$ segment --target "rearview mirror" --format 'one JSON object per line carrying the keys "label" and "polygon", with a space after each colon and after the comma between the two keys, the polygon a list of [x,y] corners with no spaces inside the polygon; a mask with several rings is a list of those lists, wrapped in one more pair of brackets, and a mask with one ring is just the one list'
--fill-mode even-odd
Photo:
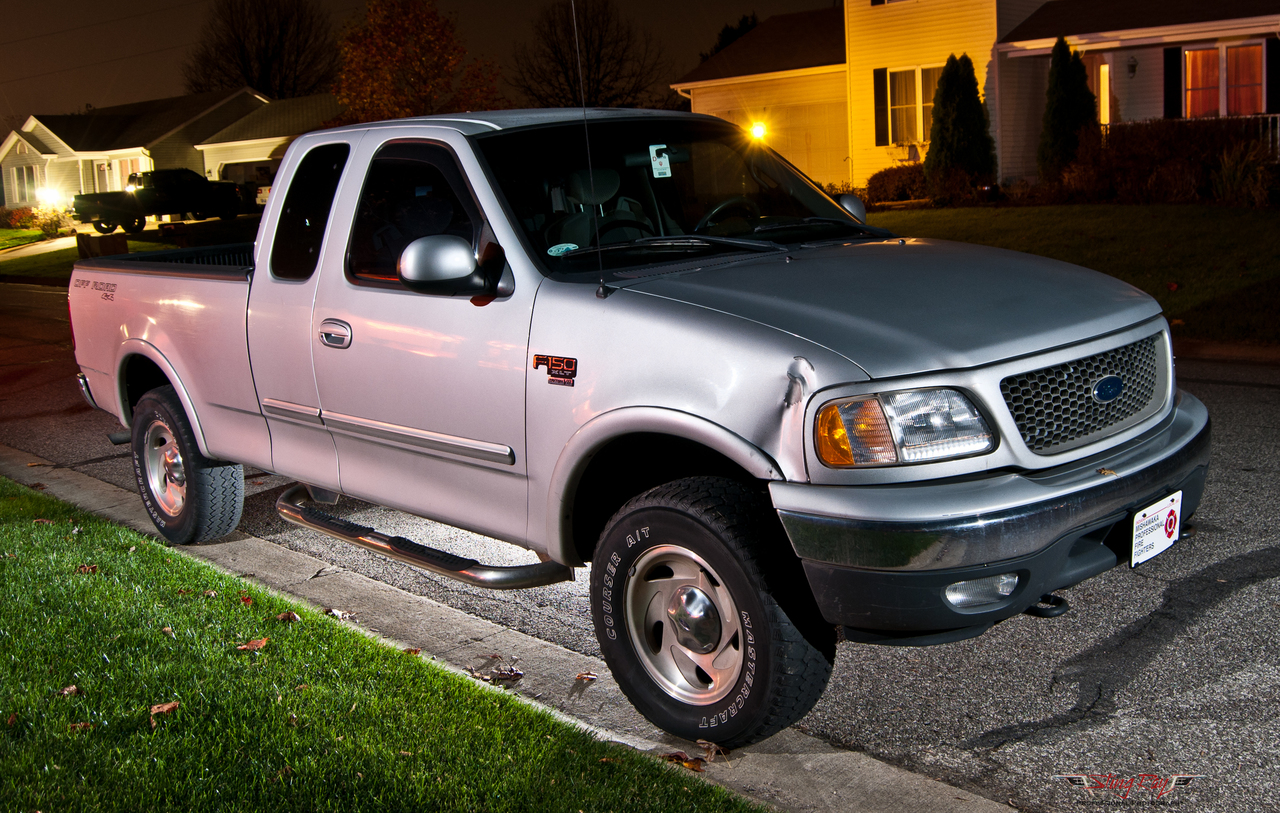
{"label": "rearview mirror", "polygon": [[490,293],[491,286],[484,271],[480,267],[470,242],[454,235],[441,234],[422,237],[409,243],[400,256],[397,268],[399,279],[407,288],[418,293],[440,296],[475,296]]}
{"label": "rearview mirror", "polygon": [[866,225],[866,210],[863,201],[855,195],[849,194],[839,196],[838,201],[839,205],[849,213],[856,220],[861,224]]}

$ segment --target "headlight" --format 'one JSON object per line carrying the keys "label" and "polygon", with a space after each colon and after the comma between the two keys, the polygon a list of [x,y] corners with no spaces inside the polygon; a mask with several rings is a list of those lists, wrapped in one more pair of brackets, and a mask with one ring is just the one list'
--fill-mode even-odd
{"label": "headlight", "polygon": [[820,409],[815,426],[815,448],[820,459],[825,465],[836,468],[928,462],[989,452],[994,448],[994,437],[978,410],[963,394],[951,389],[932,389],[880,394],[831,402]]}

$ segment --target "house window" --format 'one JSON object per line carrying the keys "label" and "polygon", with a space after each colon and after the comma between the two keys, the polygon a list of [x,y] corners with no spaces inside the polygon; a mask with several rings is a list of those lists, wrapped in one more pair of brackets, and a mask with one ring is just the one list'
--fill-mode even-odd
{"label": "house window", "polygon": [[1185,80],[1186,88],[1186,117],[1191,118],[1207,116],[1217,116],[1219,112],[1219,53],[1217,48],[1211,49],[1191,50],[1185,52],[1186,66]]}
{"label": "house window", "polygon": [[1264,112],[1263,73],[1263,46],[1259,43],[1188,50],[1184,51],[1185,67],[1184,81],[1185,93],[1185,114],[1187,118],[1226,115],[1235,116],[1256,115]]}
{"label": "house window", "polygon": [[876,129],[878,146],[927,142],[930,137],[933,115],[933,101],[943,66],[930,66],[897,70],[879,69],[874,72],[876,86]]}
{"label": "house window", "polygon": [[37,181],[37,168],[32,166],[13,167],[13,184],[15,200],[20,203],[29,203],[35,201],[36,197],[35,192]]}
{"label": "house window", "polygon": [[1227,47],[1227,115],[1255,115],[1263,112],[1263,53],[1261,44]]}

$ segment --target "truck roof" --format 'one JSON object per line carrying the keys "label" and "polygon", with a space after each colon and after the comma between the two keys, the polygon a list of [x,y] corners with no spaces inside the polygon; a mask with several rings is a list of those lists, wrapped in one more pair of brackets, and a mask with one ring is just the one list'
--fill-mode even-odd
{"label": "truck roof", "polygon": [[596,108],[554,108],[550,109],[528,109],[474,112],[418,117],[358,124],[337,128],[333,131],[350,131],[389,127],[402,127],[408,125],[422,125],[444,127],[455,130],[465,135],[476,135],[486,132],[583,120],[596,121],[643,118],[681,117],[714,118],[677,111],[634,109]]}

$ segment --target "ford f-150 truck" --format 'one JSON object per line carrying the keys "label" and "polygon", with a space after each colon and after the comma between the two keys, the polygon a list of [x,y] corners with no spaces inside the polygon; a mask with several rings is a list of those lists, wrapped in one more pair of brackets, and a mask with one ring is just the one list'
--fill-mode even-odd
{"label": "ford f-150 truck", "polygon": [[[161,535],[178,544],[220,537],[239,523],[245,464],[298,480],[276,502],[287,520],[455,579],[496,588],[532,587],[567,579],[590,563],[590,601],[602,654],[629,698],[654,723],[678,735],[736,746],[768,736],[806,714],[827,683],[838,640],[913,646],[964,640],[1022,612],[1049,617],[1068,610],[1058,591],[1121,564],[1133,568],[1171,546],[1201,499],[1210,451],[1206,408],[1176,387],[1168,325],[1151,297],[1106,275],[1043,258],[956,243],[900,237],[868,226],[857,198],[832,199],[775,153],[725,121],[686,113],[579,111],[510,111],[395,121],[310,133],[289,146],[254,244],[80,261],[72,275],[70,305],[83,395],[129,427],[139,491]],[[322,509],[347,495],[508,541],[537,552],[539,563],[494,567],[335,517]]]}
{"label": "ford f-150 truck", "polygon": [[119,226],[132,235],[143,231],[146,216],[192,214],[195,219],[201,220],[210,215],[228,219],[234,218],[241,208],[240,189],[237,184],[226,181],[210,181],[190,169],[171,169],[134,173],[129,176],[127,189],[123,191],[75,195],[73,203],[76,218],[83,222],[92,222],[98,232],[109,235]]}

